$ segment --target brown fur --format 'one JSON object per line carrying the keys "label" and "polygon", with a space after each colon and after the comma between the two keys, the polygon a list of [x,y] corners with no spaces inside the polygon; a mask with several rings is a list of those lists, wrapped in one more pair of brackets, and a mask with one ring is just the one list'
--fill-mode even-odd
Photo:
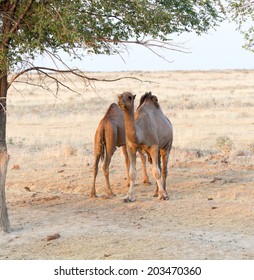
{"label": "brown fur", "polygon": [[167,164],[172,144],[173,138],[173,133],[172,126],[169,120],[162,111],[159,105],[157,97],[150,92],[144,94],[141,98],[140,105],[134,114],[134,104],[135,96],[129,92],[125,92],[118,96],[119,102],[118,101],[119,107],[123,110],[126,135],[126,138],[128,153],[130,160],[130,167],[129,171],[130,181],[130,186],[126,201],[135,201],[133,190],[136,176],[136,151],[141,150],[149,154],[152,160],[153,168],[153,176],[155,177],[157,185],[156,195],[158,195],[159,199],[169,199],[166,190]]}
{"label": "brown fur", "polygon": [[[96,130],[94,141],[94,157],[95,159],[93,169],[93,183],[90,196],[92,197],[96,197],[96,192],[95,185],[96,179],[98,172],[98,166],[100,159],[103,161],[103,170],[107,188],[107,194],[110,196],[114,196],[114,195],[110,186],[109,177],[109,166],[113,155],[117,147],[122,147],[123,152],[125,160],[126,169],[127,175],[127,186],[129,186],[129,160],[126,149],[125,129],[124,124],[123,113],[120,109],[116,103],[112,103],[109,107],[106,113],[100,122]],[[143,166],[144,178],[144,183],[150,183],[146,172],[145,165],[145,155],[140,154]]]}

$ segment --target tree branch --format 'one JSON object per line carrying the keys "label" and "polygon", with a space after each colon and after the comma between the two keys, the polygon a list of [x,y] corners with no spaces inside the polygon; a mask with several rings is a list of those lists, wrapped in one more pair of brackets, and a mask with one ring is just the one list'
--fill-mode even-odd
{"label": "tree branch", "polygon": [[[23,11],[19,16],[17,20],[8,33],[8,36],[4,38],[3,43],[4,45],[8,45],[9,39],[10,41],[11,35],[12,35],[16,32],[19,27],[19,26],[23,20],[29,10],[31,6],[34,1],[35,0],[30,0],[27,4]],[[17,5],[17,1],[15,1],[12,8],[12,11],[15,11]]]}
{"label": "tree branch", "polygon": [[159,48],[163,50],[167,50],[179,52],[186,53],[190,53],[189,51],[185,51],[187,50],[178,44],[175,44],[171,42],[164,42],[157,40],[151,39],[153,40],[149,40],[137,42],[137,44],[139,44],[145,47],[149,50],[154,54],[160,58],[161,58],[166,61],[170,63],[174,62],[167,59],[154,50],[153,48]]}
{"label": "tree branch", "polygon": [[5,111],[3,112],[6,113],[6,109],[3,104],[3,102],[6,102],[6,97],[0,97],[0,110],[1,110]]}
{"label": "tree branch", "polygon": [[83,72],[78,69],[71,69],[63,70],[45,67],[38,67],[34,66],[26,69],[18,73],[12,77],[8,84],[8,88],[10,87],[13,82],[17,80],[20,76],[28,72],[35,71],[42,73],[55,81],[57,81],[63,86],[73,91],[73,90],[68,87],[61,82],[58,81],[57,78],[54,77],[49,73],[52,72],[64,74],[68,74],[69,73],[74,75],[86,81],[91,82],[89,81],[108,82],[114,82],[119,81],[125,79],[133,79],[143,83],[143,82],[147,82],[152,83],[151,81],[144,81],[138,78],[129,76],[126,76],[113,79],[102,79],[91,77],[89,77],[83,73]]}
{"label": "tree branch", "polygon": [[[152,53],[166,61],[170,63],[174,62],[169,60],[168,60],[162,55],[154,49],[156,48],[162,50],[168,51],[172,51],[184,53],[192,53],[186,49],[188,48],[183,47],[183,43],[173,43],[173,42],[169,40],[165,41],[162,41],[154,39],[149,39],[145,40],[143,39],[134,41],[130,40],[114,40],[106,38],[102,38],[97,40],[99,41],[99,40],[110,44],[111,42],[114,46],[115,45],[121,44],[127,48],[127,44],[128,45],[134,44],[143,46],[150,50]],[[113,50],[119,54],[120,52],[115,49]]]}
{"label": "tree branch", "polygon": [[13,4],[11,10],[10,10],[12,13],[15,12],[16,9],[18,4],[18,0],[14,0],[16,1],[13,1]]}

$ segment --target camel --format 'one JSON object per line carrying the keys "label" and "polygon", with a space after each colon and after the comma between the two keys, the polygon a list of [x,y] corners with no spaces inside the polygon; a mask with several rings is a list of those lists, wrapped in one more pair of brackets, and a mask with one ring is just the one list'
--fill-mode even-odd
{"label": "camel", "polygon": [[[125,163],[127,176],[127,188],[130,184],[129,172],[129,168],[130,164],[126,149],[125,129],[124,124],[123,113],[116,103],[112,103],[109,107],[105,115],[100,122],[96,130],[94,141],[94,154],[93,179],[93,183],[91,191],[90,197],[97,197],[95,184],[98,171],[98,166],[100,158],[103,162],[103,169],[107,190],[108,197],[115,196],[110,186],[109,177],[109,166],[113,155],[117,147],[122,147],[123,154],[125,159]],[[150,184],[150,182],[146,170],[146,160],[145,156],[141,153],[139,153],[141,158],[144,179],[143,183]]]}
{"label": "camel", "polygon": [[[134,105],[135,95],[129,92],[124,92],[118,96],[118,106],[123,110],[126,136],[126,140],[127,150],[130,161],[129,175],[130,181],[130,185],[128,193],[125,199],[125,202],[131,202],[135,201],[134,192],[134,185],[136,177],[136,152],[140,150],[147,153],[150,157],[152,162],[152,172],[157,184],[157,187],[155,195],[160,200],[169,200],[166,189],[167,165],[170,151],[172,146],[173,136],[173,130],[172,125],[168,118],[164,114],[161,109],[156,96],[151,94],[151,92],[145,94],[141,97],[139,105],[134,115]],[[162,162],[162,169],[161,166],[161,160]]]}

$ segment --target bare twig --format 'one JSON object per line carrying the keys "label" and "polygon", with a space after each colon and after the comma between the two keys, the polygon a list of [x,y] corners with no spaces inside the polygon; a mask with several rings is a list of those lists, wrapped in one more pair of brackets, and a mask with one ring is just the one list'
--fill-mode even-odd
{"label": "bare twig", "polygon": [[5,108],[4,104],[6,101],[6,97],[0,97],[0,108],[1,110],[1,107],[4,112],[5,114],[6,112],[6,106]]}
{"label": "bare twig", "polygon": [[106,78],[101,79],[92,77],[89,77],[82,72],[78,69],[77,68],[64,70],[51,68],[47,67],[39,67],[35,66],[26,69],[20,72],[13,76],[11,80],[9,82],[8,87],[9,89],[10,85],[22,75],[28,72],[35,71],[40,72],[44,74],[48,77],[54,80],[63,86],[64,86],[70,89],[70,88],[66,86],[56,78],[51,75],[50,73],[55,72],[55,73],[66,74],[70,73],[86,81],[108,82],[112,82],[119,81],[125,79],[133,79],[143,83],[143,82],[147,82],[152,83],[151,81],[144,81],[140,79],[135,77],[127,76],[111,79],[104,79]]}
{"label": "bare twig", "polygon": [[[46,53],[54,64],[55,68],[47,67],[34,66],[31,62],[27,61],[23,61],[23,65],[27,67],[11,77],[8,84],[8,88],[21,76],[30,72],[34,71],[43,76],[52,80],[56,85],[55,94],[52,91],[49,87],[45,87],[45,85],[39,85],[41,88],[46,89],[57,96],[61,86],[75,93],[80,94],[80,93],[74,90],[73,87],[68,86],[65,82],[60,81],[58,77],[54,76],[53,73],[59,73],[63,78],[67,79],[73,83],[69,75],[65,74],[71,74],[79,78],[85,82],[86,86],[91,86],[94,90],[95,82],[114,82],[127,79],[130,79],[138,81],[142,83],[153,83],[152,81],[142,80],[136,77],[130,76],[126,76],[110,79],[90,77],[83,72],[76,68],[70,68],[61,58],[58,54],[49,50],[45,50],[45,55]],[[186,49],[179,44],[175,44],[171,42],[167,41],[163,42],[158,40],[150,39],[151,40],[131,41],[122,41],[117,43],[123,45],[127,49],[127,44],[137,44],[141,45],[145,47],[151,51],[156,55],[161,58],[169,62],[173,62],[168,60],[154,49],[157,48],[164,50],[170,50],[187,53]],[[118,52],[120,55],[120,51],[112,44],[112,48],[114,52]],[[59,69],[59,62],[63,65],[64,69]],[[104,39],[104,41],[110,44],[115,42],[108,40],[108,41]]]}

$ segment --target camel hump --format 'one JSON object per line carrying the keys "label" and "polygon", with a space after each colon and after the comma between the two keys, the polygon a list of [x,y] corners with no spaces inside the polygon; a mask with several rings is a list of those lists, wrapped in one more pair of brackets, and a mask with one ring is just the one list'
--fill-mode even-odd
{"label": "camel hump", "polygon": [[150,100],[152,101],[154,105],[158,108],[160,108],[158,101],[158,100],[157,96],[153,95],[152,96],[152,92],[146,92],[145,94],[141,96],[140,101],[138,108],[141,107],[144,102],[145,104],[145,101]]}
{"label": "camel hump", "polygon": [[105,118],[116,118],[123,115],[123,114],[119,107],[116,103],[112,103],[109,107],[104,117]]}

